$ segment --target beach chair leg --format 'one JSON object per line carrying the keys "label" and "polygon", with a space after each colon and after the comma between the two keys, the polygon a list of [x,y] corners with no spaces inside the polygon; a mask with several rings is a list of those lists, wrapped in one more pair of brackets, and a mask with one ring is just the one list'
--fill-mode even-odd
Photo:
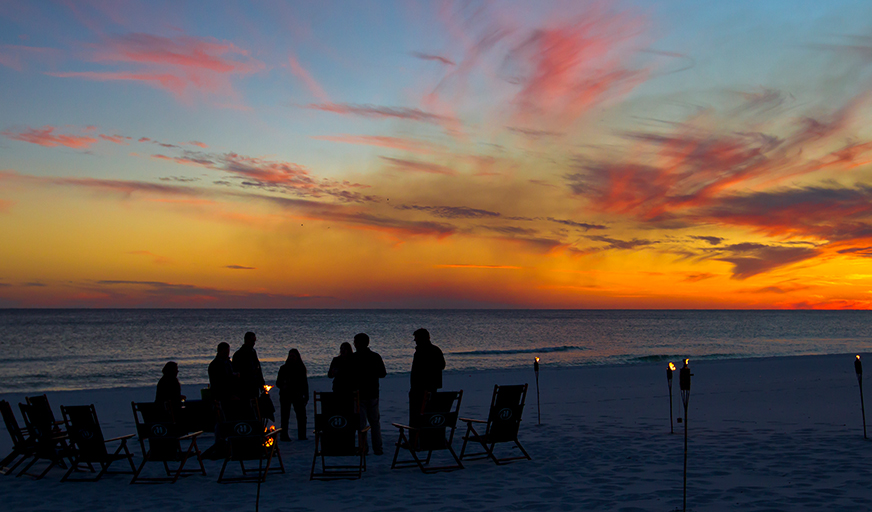
{"label": "beach chair leg", "polygon": [[227,464],[229,462],[229,458],[225,458],[224,462],[222,465],[221,471],[220,471],[218,479],[218,483],[222,483]]}
{"label": "beach chair leg", "polygon": [[464,467],[461,461],[456,453],[453,449],[450,444],[446,447],[451,454],[456,462],[458,467],[455,469],[464,469]]}
{"label": "beach chair leg", "polygon": [[78,466],[78,462],[77,461],[73,463],[72,463],[61,479],[61,482],[65,482],[73,472],[74,471],[76,470]]}
{"label": "beach chair leg", "polygon": [[130,484],[136,483],[135,482],[141,473],[144,467],[148,460],[148,452],[146,452],[140,465],[136,470],[135,468],[134,474],[130,482]]}

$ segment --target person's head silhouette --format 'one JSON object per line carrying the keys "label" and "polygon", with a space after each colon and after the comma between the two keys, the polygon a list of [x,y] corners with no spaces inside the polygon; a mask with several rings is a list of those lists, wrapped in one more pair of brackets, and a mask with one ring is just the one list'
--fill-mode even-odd
{"label": "person's head silhouette", "polygon": [[368,347],[370,340],[369,336],[364,333],[360,333],[354,336],[354,347],[359,351],[360,349]]}

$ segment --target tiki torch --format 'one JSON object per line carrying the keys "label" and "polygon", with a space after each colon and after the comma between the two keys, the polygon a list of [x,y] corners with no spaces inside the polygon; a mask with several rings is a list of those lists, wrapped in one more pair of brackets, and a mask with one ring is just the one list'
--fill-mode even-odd
{"label": "tiki torch", "polygon": [[673,402],[672,393],[673,373],[675,369],[675,365],[671,362],[669,362],[666,373],[667,377],[667,381],[669,396],[670,423],[670,433],[673,434],[674,432],[673,417]]}
{"label": "tiki torch", "polygon": [[541,410],[540,405],[539,382],[538,378],[539,374],[539,357],[535,357],[534,364],[534,370],[536,383],[537,393],[537,424],[541,426]]}
{"label": "tiki torch", "polygon": [[691,375],[689,365],[689,359],[685,359],[683,368],[680,371],[679,379],[680,383],[681,396],[684,408],[684,428],[685,432],[684,443],[684,473],[683,496],[683,510],[686,511],[687,464],[688,430],[688,406],[691,384]]}
{"label": "tiki torch", "polygon": [[862,382],[862,365],[860,355],[857,355],[854,364],[856,374],[860,390],[861,406],[861,410],[863,418],[864,438],[867,438],[866,429],[865,407],[864,404]]}

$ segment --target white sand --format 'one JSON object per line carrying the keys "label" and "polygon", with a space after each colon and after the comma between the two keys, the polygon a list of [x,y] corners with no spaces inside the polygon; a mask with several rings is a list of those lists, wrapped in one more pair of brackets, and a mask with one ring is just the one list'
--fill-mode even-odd
{"label": "white sand", "polygon": [[[314,441],[280,443],[288,474],[271,474],[262,488],[260,510],[558,510],[671,511],[682,506],[683,425],[675,424],[675,435],[670,435],[665,364],[564,369],[541,367],[542,426],[536,426],[536,399],[533,370],[445,374],[445,389],[464,389],[461,416],[485,417],[494,384],[530,383],[530,392],[519,439],[534,459],[500,467],[487,460],[467,462],[464,471],[426,475],[416,469],[390,470],[390,463],[397,432],[389,423],[406,420],[408,375],[384,378],[380,403],[386,455],[368,457],[368,471],[357,481],[309,482]],[[699,511],[739,510],[768,511],[872,510],[872,442],[863,438],[859,393],[850,355],[690,362],[694,374],[689,415],[688,509]],[[189,476],[172,485],[128,485],[129,475],[107,475],[98,483],[60,483],[63,470],[55,469],[42,481],[8,476],[0,477],[3,510],[177,510],[254,510],[256,484],[216,484],[221,462],[206,461],[208,476]],[[153,399],[152,388],[48,393],[59,417],[58,405],[95,404],[107,437],[134,432],[129,402]],[[311,390],[330,390],[327,378],[310,379]],[[0,450],[4,456],[12,446],[7,434],[0,431]],[[680,417],[677,372],[674,384],[675,415]],[[25,395],[6,395],[1,397],[17,405]],[[196,386],[184,386],[183,393],[196,397]],[[213,441],[208,433],[201,444],[203,450]],[[454,448],[460,450],[459,428]],[[133,443],[138,461],[139,443]]]}

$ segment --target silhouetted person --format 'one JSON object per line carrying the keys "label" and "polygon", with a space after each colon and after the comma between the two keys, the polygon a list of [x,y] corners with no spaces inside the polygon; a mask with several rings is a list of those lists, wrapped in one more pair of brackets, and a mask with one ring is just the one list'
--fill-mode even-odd
{"label": "silhouetted person", "polygon": [[442,371],[445,367],[445,361],[442,351],[436,346],[431,343],[429,331],[422,328],[413,332],[416,348],[410,374],[410,383],[409,402],[410,425],[416,416],[421,412],[425,392],[434,392],[442,387]]}
{"label": "silhouetted person", "polygon": [[223,402],[232,398],[239,398],[236,396],[238,385],[238,374],[234,371],[230,356],[230,348],[229,344],[225,342],[220,342],[217,347],[217,355],[209,365],[208,372],[211,393],[212,399],[219,402]]}
{"label": "silhouetted person", "polygon": [[347,342],[343,342],[340,346],[340,355],[332,359],[328,372],[328,377],[333,379],[332,390],[338,393],[349,393],[357,389],[357,385],[353,357],[353,351],[351,345]]}
{"label": "silhouetted person", "polygon": [[241,398],[246,400],[257,399],[263,389],[265,382],[260,363],[254,348],[256,341],[256,335],[252,332],[247,332],[244,337],[244,344],[234,354],[232,360],[233,370],[239,374],[239,384],[238,393]]}
{"label": "silhouetted person", "polygon": [[358,333],[354,338],[355,353],[353,359],[355,371],[357,378],[359,392],[361,428],[365,427],[368,421],[371,428],[373,454],[378,455],[383,455],[383,449],[380,425],[379,402],[379,380],[387,375],[384,363],[380,355],[369,349],[370,337],[364,333]]}
{"label": "silhouetted person", "polygon": [[298,435],[298,440],[306,440],[306,425],[307,421],[306,412],[306,406],[308,402],[308,385],[306,368],[297,349],[290,349],[285,364],[280,367],[276,381],[276,385],[280,391],[281,423],[282,431],[279,438],[284,441],[290,441],[288,426],[291,406],[293,406],[296,416]]}
{"label": "silhouetted person", "polygon": [[173,361],[169,361],[164,366],[162,370],[163,375],[158,382],[156,390],[155,402],[161,404],[167,404],[168,410],[177,416],[181,407],[181,403],[186,397],[181,394],[181,388],[180,383],[177,377],[179,372],[177,363]]}

